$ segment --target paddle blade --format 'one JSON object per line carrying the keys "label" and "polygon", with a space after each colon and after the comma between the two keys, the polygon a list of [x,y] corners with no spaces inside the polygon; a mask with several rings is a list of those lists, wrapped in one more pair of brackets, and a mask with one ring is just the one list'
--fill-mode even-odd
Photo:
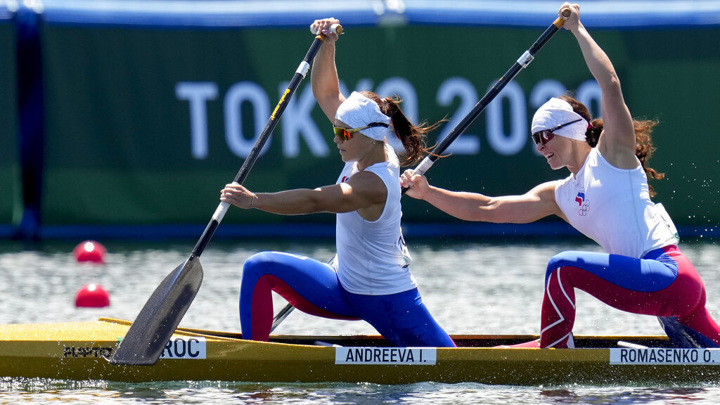
{"label": "paddle blade", "polygon": [[152,294],[124,337],[110,360],[111,364],[128,365],[152,365],[157,362],[166,344],[171,337],[199,290],[203,276],[203,270],[198,257],[191,256],[183,265],[179,266],[165,278]]}

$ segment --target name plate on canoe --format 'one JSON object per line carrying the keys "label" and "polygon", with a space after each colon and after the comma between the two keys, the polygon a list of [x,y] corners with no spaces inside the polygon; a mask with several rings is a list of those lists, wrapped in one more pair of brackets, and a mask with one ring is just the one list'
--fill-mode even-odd
{"label": "name plate on canoe", "polygon": [[716,365],[720,366],[720,349],[694,349],[688,348],[684,349],[676,348],[610,348],[610,364],[639,365]]}
{"label": "name plate on canoe", "polygon": [[383,365],[436,365],[436,348],[383,347],[337,347],[335,353],[335,364]]}
{"label": "name plate on canoe", "polygon": [[204,337],[172,337],[166,344],[160,357],[162,359],[206,359],[206,341]]}

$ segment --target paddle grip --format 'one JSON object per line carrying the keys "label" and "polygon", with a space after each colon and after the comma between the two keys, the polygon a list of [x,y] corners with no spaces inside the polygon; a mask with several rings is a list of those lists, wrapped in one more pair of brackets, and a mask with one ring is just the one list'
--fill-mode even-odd
{"label": "paddle grip", "polygon": [[[343,29],[341,25],[339,24],[332,24],[329,28],[328,32],[334,33],[338,35],[340,35],[343,33]],[[311,25],[310,29],[310,32],[314,35],[322,34],[315,31],[313,27]]]}
{"label": "paddle grip", "polygon": [[558,29],[562,27],[567,19],[568,18],[570,17],[571,13],[572,13],[570,8],[563,8],[560,13],[561,15],[554,21],[553,25]]}

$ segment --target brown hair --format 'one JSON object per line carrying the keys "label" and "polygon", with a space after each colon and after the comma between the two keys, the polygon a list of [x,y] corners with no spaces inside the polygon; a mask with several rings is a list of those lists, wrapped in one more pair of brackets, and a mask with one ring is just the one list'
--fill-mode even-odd
{"label": "brown hair", "polygon": [[[646,164],[655,150],[652,144],[651,134],[653,129],[659,122],[652,120],[635,120],[634,118],[633,122],[636,141],[636,147],[635,154],[642,166],[648,178],[657,179],[661,179],[665,177],[665,173],[660,173]],[[591,124],[586,133],[586,140],[591,147],[595,147],[603,130],[603,123],[602,118],[592,119],[587,107],[572,97],[564,95],[557,97],[571,104],[574,111],[588,121]],[[650,196],[652,197],[656,195],[653,187],[649,185]]]}
{"label": "brown hair", "polygon": [[363,91],[362,94],[377,103],[382,113],[390,117],[393,130],[396,136],[402,143],[405,149],[406,153],[401,154],[401,166],[409,166],[421,160],[424,153],[428,152],[425,142],[426,135],[430,132],[438,127],[442,121],[431,125],[423,122],[417,125],[412,124],[399,107],[401,100],[389,97],[381,98],[375,93],[368,91]]}

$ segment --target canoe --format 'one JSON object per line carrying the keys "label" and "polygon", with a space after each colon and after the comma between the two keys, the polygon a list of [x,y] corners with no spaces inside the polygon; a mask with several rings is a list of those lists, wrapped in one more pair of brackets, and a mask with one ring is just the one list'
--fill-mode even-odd
{"label": "canoe", "polygon": [[179,328],[165,347],[162,356],[154,366],[113,365],[107,361],[129,328],[129,321],[101,317],[95,322],[16,324],[0,326],[0,377],[13,377],[140,382],[151,381],[174,381],[323,382],[362,382],[386,384],[399,384],[429,381],[450,383],[469,382],[518,385],[577,384],[659,384],[717,382],[720,378],[720,349],[674,349],[665,336],[575,336],[576,349],[513,349],[492,347],[527,341],[538,337],[529,335],[454,335],[458,348],[407,348],[389,347],[381,336],[303,336],[273,335],[270,342],[243,341],[238,333]]}

